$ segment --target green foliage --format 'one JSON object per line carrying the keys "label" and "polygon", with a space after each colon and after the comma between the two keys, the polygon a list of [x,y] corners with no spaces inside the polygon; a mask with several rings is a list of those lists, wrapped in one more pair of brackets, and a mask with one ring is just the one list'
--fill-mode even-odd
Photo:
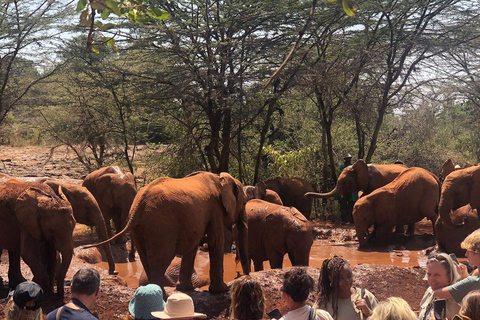
{"label": "green foliage", "polygon": [[106,23],[96,20],[96,15],[100,15],[101,19],[108,20],[111,13],[119,17],[123,17],[138,24],[148,23],[154,21],[161,21],[168,18],[169,14],[164,10],[158,8],[156,3],[148,0],[139,0],[135,1],[123,0],[78,0],[76,8],[77,12],[80,12],[79,20],[80,26],[89,27],[89,31],[87,39],[87,49],[91,49],[95,53],[99,53],[98,49],[93,47],[94,45],[105,44],[117,50],[113,37],[109,36],[99,36],[96,42],[92,40],[95,31],[100,34],[104,31],[108,31],[116,27],[116,23],[110,21]]}

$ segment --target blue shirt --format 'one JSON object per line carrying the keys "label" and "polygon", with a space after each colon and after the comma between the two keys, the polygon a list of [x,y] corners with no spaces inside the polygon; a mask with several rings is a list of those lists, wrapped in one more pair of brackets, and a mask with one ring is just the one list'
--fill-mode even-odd
{"label": "blue shirt", "polygon": [[[88,309],[82,302],[77,299],[72,298],[71,302],[80,308],[78,310],[70,308],[65,305],[63,306],[60,315],[59,320],[98,320]],[[51,312],[47,315],[46,320],[56,320],[57,312],[59,307]]]}

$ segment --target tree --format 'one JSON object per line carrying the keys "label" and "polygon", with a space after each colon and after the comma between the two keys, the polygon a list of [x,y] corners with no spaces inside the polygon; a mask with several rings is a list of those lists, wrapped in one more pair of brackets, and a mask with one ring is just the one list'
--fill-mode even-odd
{"label": "tree", "polygon": [[[55,65],[47,57],[52,51],[52,44],[57,38],[56,22],[68,16],[69,12],[66,6],[56,1],[46,1],[34,0],[30,1],[20,0],[13,0],[0,2],[0,124],[4,121],[9,112],[19,104],[32,87],[50,76],[57,70]],[[36,69],[34,73],[30,67],[28,74],[21,71],[29,68],[34,62]]]}

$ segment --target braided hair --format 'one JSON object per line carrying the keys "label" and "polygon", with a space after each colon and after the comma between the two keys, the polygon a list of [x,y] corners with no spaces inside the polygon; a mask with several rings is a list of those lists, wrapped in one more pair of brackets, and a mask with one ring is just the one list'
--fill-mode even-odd
{"label": "braided hair", "polygon": [[332,301],[332,306],[333,312],[332,317],[335,319],[338,313],[339,285],[340,273],[346,265],[351,266],[348,262],[342,258],[338,256],[332,257],[323,261],[320,273],[318,285],[319,296],[318,301],[319,306],[323,305],[326,308],[328,301]]}

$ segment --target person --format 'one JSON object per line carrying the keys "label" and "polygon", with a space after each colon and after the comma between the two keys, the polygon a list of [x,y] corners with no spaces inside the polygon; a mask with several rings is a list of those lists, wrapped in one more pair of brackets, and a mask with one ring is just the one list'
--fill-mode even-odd
{"label": "person", "polygon": [[462,305],[458,315],[456,315],[451,319],[456,320],[473,320],[480,319],[480,291],[472,291],[466,295],[462,301]]}
{"label": "person", "polygon": [[292,268],[284,274],[284,280],[281,289],[282,293],[282,297],[290,311],[284,316],[279,319],[284,320],[333,320],[329,313],[327,311],[308,306],[307,301],[310,292],[313,288],[314,282],[313,278],[307,274],[306,270],[298,267]]}
{"label": "person", "polygon": [[36,282],[25,281],[17,285],[14,291],[12,291],[11,296],[6,305],[5,310],[6,320],[42,320],[42,306],[44,295],[42,288]]}
{"label": "person", "polygon": [[379,303],[373,310],[372,315],[367,320],[417,320],[417,317],[407,302],[403,299],[399,297],[391,297],[386,300]]}
{"label": "person", "polygon": [[150,313],[156,318],[165,319],[187,319],[202,318],[206,318],[206,314],[194,312],[194,306],[193,301],[191,297],[183,293],[174,293],[168,297],[163,311],[158,310]]}
{"label": "person", "polygon": [[[342,224],[349,223],[353,223],[353,214],[352,216],[353,208],[355,203],[358,198],[357,192],[354,192],[346,196],[336,196],[335,199],[339,201],[340,207],[340,216]],[[344,157],[344,163],[340,165],[339,170],[339,176],[343,170],[347,167],[351,165],[352,154],[346,154]]]}
{"label": "person", "polygon": [[[480,275],[477,273],[473,273],[476,275],[469,275],[468,273],[467,266],[463,264],[456,264],[457,269],[462,279],[454,284],[441,288],[435,290],[434,293],[435,298],[440,299],[449,299],[453,298],[457,303],[461,303],[462,299],[471,291],[476,290],[480,290]],[[466,250],[466,256],[470,265],[474,267],[480,267],[480,229],[477,229],[465,238],[461,245],[462,249]]]}
{"label": "person", "polygon": [[[430,286],[427,289],[420,303],[420,310],[418,320],[428,320],[433,309],[434,293],[436,289],[445,287],[458,282],[461,278],[453,261],[449,255],[445,253],[438,253],[438,254],[431,255],[427,261],[427,270],[426,277]],[[452,319],[455,314],[457,314],[461,306],[452,299],[446,299],[446,315],[448,319]]]}
{"label": "person", "polygon": [[98,318],[89,311],[94,305],[98,297],[100,288],[100,274],[94,269],[86,267],[77,271],[73,277],[71,285],[71,298],[70,302],[61,307],[54,310],[47,315],[46,320],[95,320]]}
{"label": "person", "polygon": [[371,313],[373,309],[378,303],[376,298],[369,290],[353,287],[353,278],[352,269],[349,263],[338,255],[323,261],[320,273],[318,287],[319,292],[318,305],[328,311],[335,320],[345,320],[366,319]]}
{"label": "person", "polygon": [[230,319],[247,320],[265,319],[265,299],[263,291],[259,282],[248,276],[243,276],[235,281],[232,286],[230,292],[231,299],[230,312]]}
{"label": "person", "polygon": [[131,300],[129,304],[129,313],[126,318],[127,320],[148,319],[155,319],[150,312],[155,311],[163,311],[165,306],[165,302],[163,299],[163,293],[161,287],[155,284],[148,284],[145,286],[141,286],[136,289],[134,296]]}

